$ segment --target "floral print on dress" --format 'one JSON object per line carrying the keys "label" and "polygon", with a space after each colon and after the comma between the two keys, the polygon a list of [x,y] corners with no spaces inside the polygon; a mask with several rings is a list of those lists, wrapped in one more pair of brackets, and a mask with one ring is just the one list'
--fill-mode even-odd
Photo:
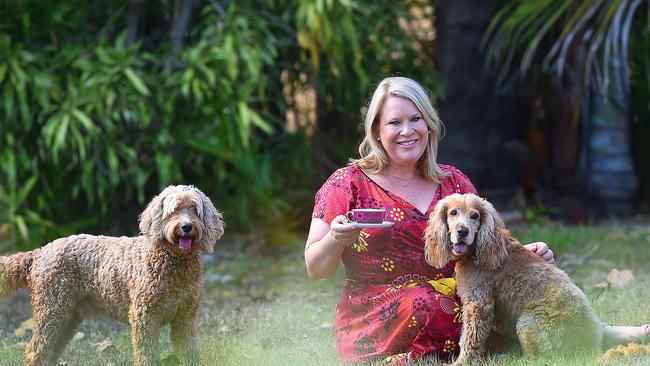
{"label": "floral print on dress", "polygon": [[341,259],[344,265],[346,279],[336,311],[335,340],[341,362],[370,361],[383,359],[392,354],[406,352],[410,360],[426,355],[433,355],[447,362],[458,353],[458,341],[462,324],[458,322],[462,312],[458,298],[445,295],[437,291],[428,281],[451,277],[453,273],[454,263],[450,262],[445,268],[437,269],[429,265],[424,258],[423,232],[429,215],[438,200],[452,193],[477,193],[466,177],[454,167],[439,165],[445,173],[426,212],[421,212],[405,200],[380,186],[362,171],[358,166],[353,164],[335,171],[317,193],[312,217],[321,219],[329,225],[333,218],[355,208],[387,208],[387,220],[393,220],[396,224],[387,228],[369,228],[362,231],[359,239],[350,247],[344,249]]}
{"label": "floral print on dress", "polygon": [[347,169],[343,168],[339,168],[333,175],[334,179],[339,180],[344,180],[347,175]]}
{"label": "floral print on dress", "polygon": [[459,323],[463,322],[462,321],[462,308],[459,303],[454,306],[454,311],[456,314],[454,318],[454,322]]}
{"label": "floral print on dress", "polygon": [[443,352],[448,353],[455,353],[458,347],[456,342],[452,340],[447,340],[444,345]]}
{"label": "floral print on dress", "polygon": [[409,328],[416,327],[418,324],[417,320],[415,316],[411,316],[411,320],[410,318],[409,321],[407,325]]}
{"label": "floral print on dress", "polygon": [[353,245],[353,249],[357,250],[357,252],[367,251],[368,245],[366,241],[370,234],[367,233],[362,231],[362,233],[361,231],[359,237],[357,240]]}
{"label": "floral print on dress", "polygon": [[395,222],[399,222],[405,219],[405,214],[403,210],[397,207],[394,207],[389,210],[389,215]]}
{"label": "floral print on dress", "polygon": [[384,322],[384,327],[387,332],[390,327],[391,321],[397,319],[398,312],[400,301],[397,299],[381,307],[380,312],[380,316],[379,320]]}
{"label": "floral print on dress", "polygon": [[361,333],[360,332],[353,344],[354,353],[357,355],[363,355],[369,353],[375,352],[375,339],[368,335]]}
{"label": "floral print on dress", "polygon": [[382,260],[381,266],[384,271],[392,272],[395,267],[394,262],[392,259],[383,257]]}

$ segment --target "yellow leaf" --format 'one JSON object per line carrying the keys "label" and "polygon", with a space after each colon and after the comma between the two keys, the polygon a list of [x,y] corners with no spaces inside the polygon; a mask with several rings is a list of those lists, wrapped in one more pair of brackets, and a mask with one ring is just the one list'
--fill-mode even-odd
{"label": "yellow leaf", "polygon": [[21,322],[19,326],[15,331],[16,338],[17,337],[22,337],[26,335],[27,331],[33,331],[34,327],[34,320],[32,317]]}
{"label": "yellow leaf", "polygon": [[110,338],[107,338],[101,342],[97,343],[94,344],[96,352],[99,353],[103,352],[108,349],[111,348],[115,347]]}
{"label": "yellow leaf", "polygon": [[620,271],[615,268],[611,270],[607,277],[607,282],[611,284],[612,287],[617,288],[622,288],[635,280],[633,273],[629,270],[625,269]]}

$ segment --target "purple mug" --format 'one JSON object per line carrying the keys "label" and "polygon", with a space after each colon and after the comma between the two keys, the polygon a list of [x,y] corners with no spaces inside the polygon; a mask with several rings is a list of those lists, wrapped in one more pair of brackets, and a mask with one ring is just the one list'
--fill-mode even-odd
{"label": "purple mug", "polygon": [[385,209],[354,209],[347,212],[346,217],[349,221],[358,223],[369,224],[378,224],[383,222],[385,217],[386,211]]}

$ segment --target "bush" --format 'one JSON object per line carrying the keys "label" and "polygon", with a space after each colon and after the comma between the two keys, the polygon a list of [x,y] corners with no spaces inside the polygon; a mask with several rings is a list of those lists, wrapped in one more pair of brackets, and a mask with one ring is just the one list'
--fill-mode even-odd
{"label": "bush", "polygon": [[[315,189],[333,169],[353,153],[357,141],[361,107],[373,81],[396,71],[422,70],[412,76],[431,83],[434,73],[417,68],[429,60],[421,45],[398,21],[412,18],[408,2],[391,5],[392,15],[386,5],[317,0],[221,3],[201,1],[196,8],[173,7],[174,2],[52,2],[42,1],[11,1],[0,4],[0,13],[10,15],[0,22],[0,121],[0,157],[3,171],[0,182],[0,251],[32,248],[58,236],[80,231],[120,234],[137,233],[137,215],[149,199],[168,184],[194,184],[207,193],[224,212],[230,230],[258,229],[276,236],[272,241],[285,241],[275,232],[303,227],[308,222]],[[291,105],[285,94],[313,87],[317,94],[318,124],[314,132],[286,130],[284,116]],[[183,17],[183,11],[190,11],[193,17]],[[404,67],[404,59],[414,61]]]}

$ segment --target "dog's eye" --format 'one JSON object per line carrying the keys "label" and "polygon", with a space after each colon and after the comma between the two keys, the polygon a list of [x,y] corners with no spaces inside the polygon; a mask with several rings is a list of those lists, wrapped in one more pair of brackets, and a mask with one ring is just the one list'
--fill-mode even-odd
{"label": "dog's eye", "polygon": [[191,209],[193,213],[198,214],[198,211],[196,207],[192,207]]}
{"label": "dog's eye", "polygon": [[471,214],[470,217],[471,219],[476,220],[479,218],[479,214],[475,212]]}
{"label": "dog's eye", "polygon": [[452,209],[449,214],[452,216],[458,215],[457,214],[457,209]]}

